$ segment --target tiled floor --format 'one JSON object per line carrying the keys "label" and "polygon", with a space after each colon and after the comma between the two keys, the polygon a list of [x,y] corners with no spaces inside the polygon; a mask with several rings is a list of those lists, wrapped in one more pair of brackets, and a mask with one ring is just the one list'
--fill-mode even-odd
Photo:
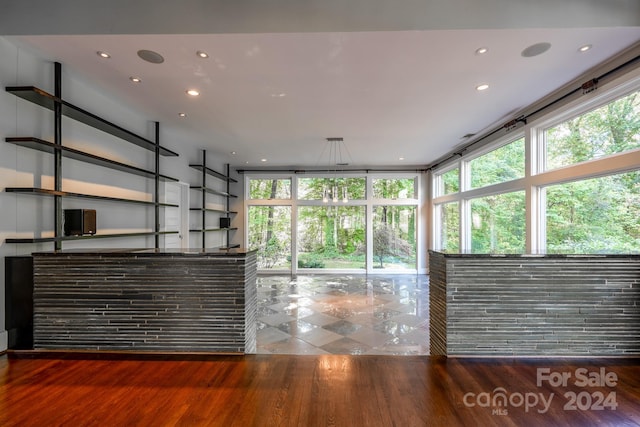
{"label": "tiled floor", "polygon": [[424,275],[367,276],[363,275],[314,275],[310,276],[258,276],[258,318],[257,353],[278,354],[375,354],[398,355],[429,355],[429,326],[428,277]]}

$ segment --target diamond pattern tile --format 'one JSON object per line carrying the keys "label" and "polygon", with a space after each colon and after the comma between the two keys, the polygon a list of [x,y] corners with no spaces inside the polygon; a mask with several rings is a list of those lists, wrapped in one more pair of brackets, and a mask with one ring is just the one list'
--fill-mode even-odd
{"label": "diamond pattern tile", "polygon": [[257,352],[267,354],[375,354],[398,355],[429,355],[429,316],[428,277],[424,275],[343,275],[307,275],[299,277],[267,275],[258,277],[258,311]]}

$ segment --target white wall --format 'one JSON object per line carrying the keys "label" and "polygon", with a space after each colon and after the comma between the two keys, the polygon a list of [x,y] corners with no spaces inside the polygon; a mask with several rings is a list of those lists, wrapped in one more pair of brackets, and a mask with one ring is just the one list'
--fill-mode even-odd
{"label": "white wall", "polygon": [[[4,239],[18,236],[25,237],[53,235],[53,198],[8,193],[3,190],[8,187],[40,187],[53,189],[53,156],[4,142],[4,138],[13,136],[36,137],[53,142],[53,113],[4,91],[5,86],[33,85],[53,94],[54,65],[51,61],[38,57],[0,37],[0,186],[0,352],[7,349],[7,335],[5,325],[5,256],[30,254],[35,251],[53,250],[53,243],[41,244],[7,244]],[[153,201],[154,180],[63,158],[63,190],[67,191]],[[151,140],[155,138],[154,125],[150,120],[118,101],[96,91],[90,83],[73,78],[73,70],[65,70],[63,63],[62,82],[63,99]],[[117,161],[152,170],[155,165],[153,153],[64,117],[63,122],[63,145],[91,152]],[[65,198],[62,207],[96,209],[98,232],[109,233],[154,230],[154,210],[152,206]],[[162,145],[179,153],[180,157],[161,158],[161,173],[191,184],[198,184],[198,172],[188,167],[188,163],[198,163],[200,152],[189,147],[198,145],[184,141],[168,141]],[[63,249],[106,247],[154,247],[154,237],[134,237],[63,242]],[[223,164],[211,154],[207,164],[219,171],[223,171]],[[192,246],[199,246],[200,242],[192,240]],[[162,127],[160,123],[160,136],[162,142]],[[207,246],[216,246],[211,241]]]}

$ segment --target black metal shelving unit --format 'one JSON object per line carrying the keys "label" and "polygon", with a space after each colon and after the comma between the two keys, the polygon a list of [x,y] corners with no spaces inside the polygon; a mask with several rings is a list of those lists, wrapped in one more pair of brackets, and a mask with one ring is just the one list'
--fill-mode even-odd
{"label": "black metal shelving unit", "polygon": [[151,201],[121,198],[88,194],[52,190],[40,188],[20,187],[10,187],[5,189],[5,192],[28,194],[40,196],[54,196],[91,199],[98,200],[123,202],[124,203],[140,204],[152,206],[158,205],[162,207],[180,207],[176,204],[162,203],[158,203]]}
{"label": "black metal shelving unit", "polygon": [[78,240],[98,239],[105,238],[123,237],[142,236],[155,236],[178,233],[173,231],[160,231],[158,232],[142,232],[120,233],[97,234],[93,235],[64,236],[58,237],[25,238],[8,238],[4,241],[7,243],[37,243],[58,242]]}
{"label": "black metal shelving unit", "polygon": [[[155,147],[156,143],[146,138],[142,137],[119,126],[97,116],[83,109],[65,101],[60,96],[50,94],[45,91],[34,86],[11,86],[6,88],[6,91],[33,103],[54,111],[56,106],[61,106],[60,114],[97,129],[150,151],[155,151]],[[160,155],[165,156],[178,156],[178,154],[164,147],[160,147]]]}
{"label": "black metal shelving unit", "polygon": [[[226,174],[213,170],[207,166],[207,154],[205,149],[202,153],[202,164],[189,164],[190,167],[201,172],[201,185],[190,186],[191,189],[201,192],[201,206],[197,208],[190,208],[190,211],[201,212],[201,220],[202,228],[196,229],[191,229],[190,232],[202,234],[202,248],[206,249],[206,234],[210,232],[226,232],[226,244],[221,249],[228,249],[238,247],[241,245],[230,245],[231,232],[238,229],[234,227],[207,228],[207,213],[216,213],[226,215],[223,217],[229,219],[231,215],[238,213],[230,210],[230,198],[237,198],[237,196],[230,193],[230,184],[239,182],[230,177],[230,169],[228,163],[226,166]],[[216,209],[206,208],[207,194],[225,197],[225,209]],[[226,191],[221,191],[207,187],[207,176],[213,177],[226,183]]]}
{"label": "black metal shelving unit", "polygon": [[[72,159],[128,173],[137,175],[148,178],[155,178],[155,171],[151,171],[105,158],[96,155],[71,148],[55,144],[41,139],[29,137],[7,137],[4,141],[20,146],[52,154],[59,150],[63,157]],[[178,179],[170,177],[164,175],[160,175],[160,180],[177,182]]]}
{"label": "black metal shelving unit", "polygon": [[[159,173],[159,156],[179,156],[174,152],[159,145],[159,122],[155,127],[155,142],[147,139],[63,100],[61,85],[62,68],[60,63],[55,63],[55,93],[51,94],[34,86],[14,86],[6,87],[6,91],[20,98],[53,111],[54,117],[54,143],[34,137],[6,137],[5,142],[22,147],[52,154],[54,159],[54,189],[23,187],[5,188],[6,192],[54,197],[54,237],[6,238],[5,243],[40,243],[53,242],[55,250],[59,250],[63,241],[122,237],[155,236],[155,248],[159,247],[159,236],[166,234],[177,234],[179,231],[160,231],[159,216],[159,207],[177,207],[178,205],[159,202],[159,181],[179,181],[174,178]],[[77,236],[63,236],[62,199],[68,197],[147,205],[155,208],[155,220],[154,231],[144,232],[118,233]],[[155,180],[154,201],[147,201],[88,194],[67,192],[62,190],[62,161],[63,157]],[[62,119],[63,115],[142,148],[155,153],[155,170],[147,170],[62,145]]]}

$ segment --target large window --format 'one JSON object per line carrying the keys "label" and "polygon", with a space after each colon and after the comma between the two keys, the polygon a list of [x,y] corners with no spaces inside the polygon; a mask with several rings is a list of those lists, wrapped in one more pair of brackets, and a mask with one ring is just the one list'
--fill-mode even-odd
{"label": "large window", "polygon": [[301,200],[324,200],[334,202],[335,195],[335,202],[340,202],[344,203],[349,200],[365,200],[366,181],[365,178],[298,178],[298,198]]}
{"label": "large window", "polygon": [[640,92],[636,91],[624,97],[547,129],[545,133],[546,151],[546,170],[558,168],[635,149],[640,148]]}
{"label": "large window", "polygon": [[436,250],[481,253],[640,253],[640,93],[637,89],[640,79],[623,83],[616,89],[587,97],[583,106],[576,102],[526,125],[511,137],[507,132],[496,140],[490,150],[482,149],[481,155],[471,152],[434,172],[432,245]]}
{"label": "large window", "polygon": [[546,187],[546,237],[547,251],[553,253],[575,253],[580,254],[606,252],[637,252],[640,248],[640,171],[630,173],[608,176]]}
{"label": "large window", "polygon": [[365,260],[366,253],[365,238],[365,211],[363,206],[308,206],[300,207],[298,211],[298,268],[335,269],[366,269]]}
{"label": "large window", "polygon": [[248,223],[249,249],[257,249],[258,267],[264,269],[290,269],[291,265],[291,206],[250,206],[248,213]]}
{"label": "large window", "polygon": [[524,177],[525,171],[525,160],[524,137],[476,158],[469,162],[469,166],[471,181],[471,188],[477,188],[500,183]]}
{"label": "large window", "polygon": [[441,228],[437,234],[439,239],[437,245],[438,248],[444,251],[454,253],[460,252],[460,225],[459,202],[452,202],[450,203],[444,203],[438,207],[439,216],[438,218]]}
{"label": "large window", "polygon": [[277,199],[291,199],[291,179],[250,179],[249,199],[264,199],[268,200]]}
{"label": "large window", "polygon": [[367,272],[393,271],[412,272],[417,271],[418,224],[419,200],[418,175],[414,173],[389,176],[301,176],[294,174],[289,178],[250,177],[247,181],[247,238],[249,247],[258,249],[259,268],[264,269],[290,269],[295,272],[302,269]]}
{"label": "large window", "polygon": [[377,199],[383,198],[384,199],[412,199],[416,198],[415,179],[388,179],[373,179],[373,197]]}
{"label": "large window", "polygon": [[460,169],[456,167],[435,177],[436,181],[436,186],[434,190],[436,196],[440,196],[460,192]]}
{"label": "large window", "polygon": [[415,269],[416,263],[416,206],[411,206],[374,206],[373,241],[374,268],[385,270],[394,270]]}
{"label": "large window", "polygon": [[471,200],[471,215],[472,221],[471,253],[525,253],[525,207],[524,192],[515,192],[483,197]]}

